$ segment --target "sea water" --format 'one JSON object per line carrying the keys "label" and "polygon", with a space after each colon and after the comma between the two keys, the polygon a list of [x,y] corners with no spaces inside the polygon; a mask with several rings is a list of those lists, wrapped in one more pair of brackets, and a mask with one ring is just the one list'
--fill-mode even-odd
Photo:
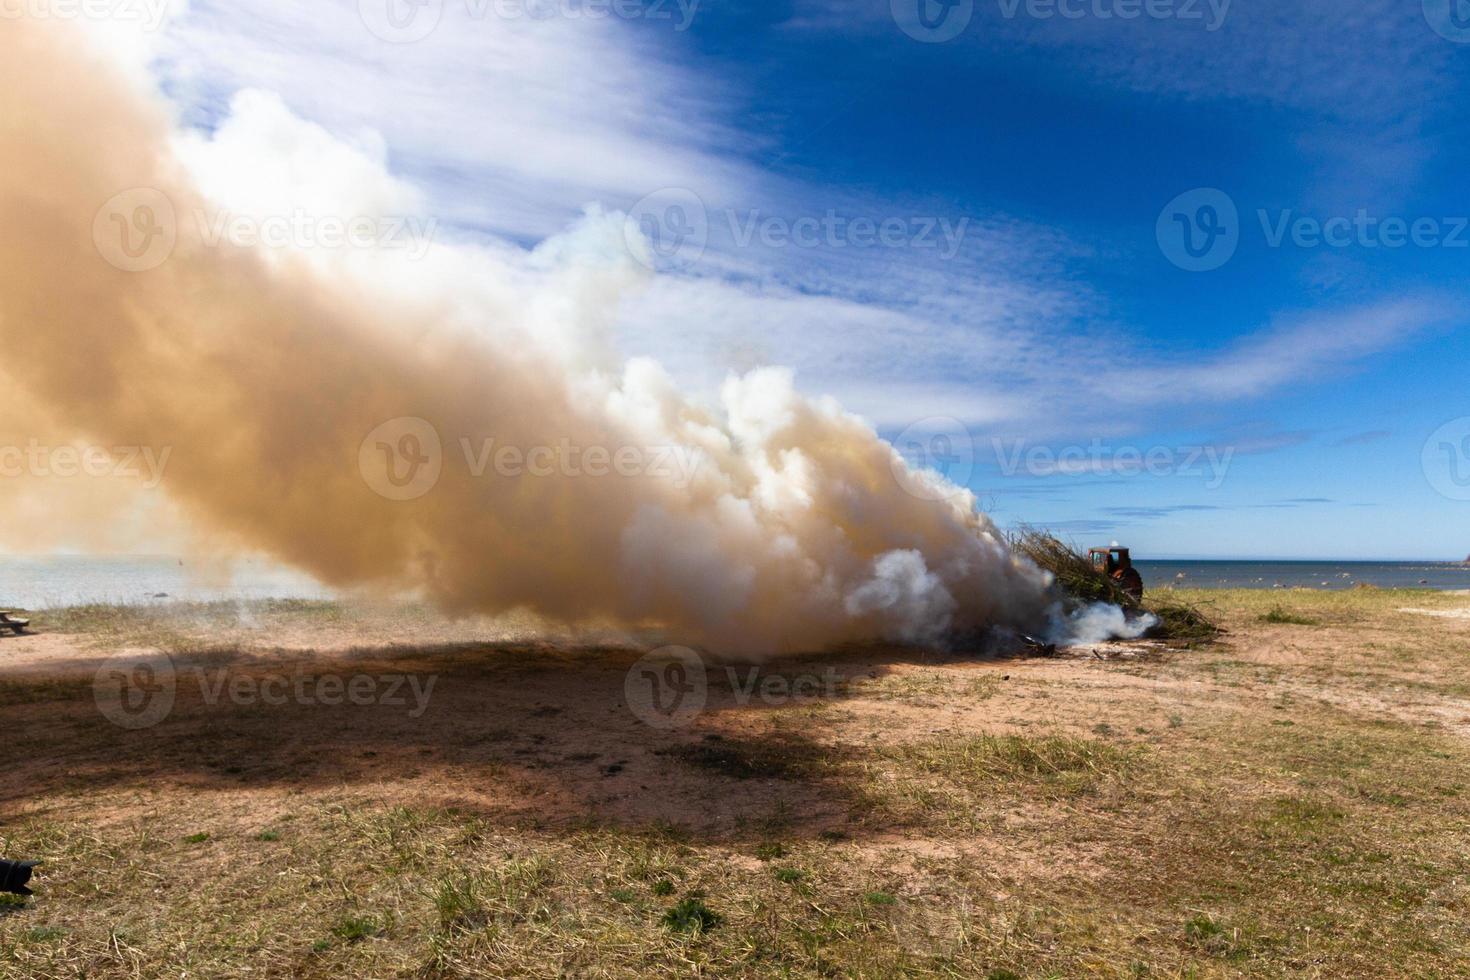
{"label": "sea water", "polygon": [[1165,561],[1135,560],[1147,590],[1172,585],[1191,588],[1233,588],[1264,589],[1281,588],[1348,589],[1361,584],[1385,588],[1421,588],[1439,590],[1470,590],[1470,564],[1438,562],[1275,561],[1227,560]]}
{"label": "sea water", "polygon": [[[307,575],[263,559],[239,559],[225,564],[162,556],[95,557],[85,556],[18,557],[0,555],[0,608],[41,609],[89,603],[145,604],[150,602],[279,599],[331,599],[334,593]],[[1235,561],[1200,560],[1196,561],[1137,561],[1147,589],[1154,590],[1171,585],[1190,588],[1286,588],[1347,589],[1363,583],[1384,588],[1424,588],[1440,590],[1470,590],[1470,566],[1454,563],[1416,562]]]}
{"label": "sea water", "polygon": [[263,559],[240,559],[224,562],[160,556],[97,557],[89,556],[58,556],[36,557],[0,556],[0,609],[14,608],[35,610],[91,603],[124,604],[146,604],[150,602],[330,598],[332,593],[310,577]]}

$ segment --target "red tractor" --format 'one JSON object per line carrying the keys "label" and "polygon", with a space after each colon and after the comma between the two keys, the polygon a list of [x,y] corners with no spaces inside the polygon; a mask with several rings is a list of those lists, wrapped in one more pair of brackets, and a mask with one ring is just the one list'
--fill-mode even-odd
{"label": "red tractor", "polygon": [[1133,566],[1128,548],[1114,546],[1107,548],[1094,548],[1089,551],[1090,559],[1095,570],[1113,580],[1122,591],[1137,601],[1141,601],[1144,590],[1143,582],[1140,573]]}

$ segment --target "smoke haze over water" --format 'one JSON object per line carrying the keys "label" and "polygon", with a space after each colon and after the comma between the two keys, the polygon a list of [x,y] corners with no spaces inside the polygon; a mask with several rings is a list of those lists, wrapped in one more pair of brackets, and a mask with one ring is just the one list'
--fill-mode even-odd
{"label": "smoke haze over water", "polygon": [[[212,213],[231,192],[219,145],[237,135],[228,121],[211,141],[174,130],[169,106],[57,22],[8,21],[0,35],[0,327],[7,381],[0,403],[11,418],[46,417],[49,437],[170,451],[161,489],[204,539],[268,553],[338,588],[418,589],[450,611],[491,613],[522,607],[559,622],[656,626],[687,641],[737,653],[781,652],[869,638],[932,642],[951,630],[997,624],[1036,630],[1047,620],[1047,577],[1010,553],[970,493],[909,469],[871,427],[829,401],[799,396],[788,372],[772,368],[729,378],[713,408],[684,398],[657,363],[619,360],[606,335],[619,297],[647,275],[625,241],[622,218],[591,208],[583,222],[529,257],[509,257],[484,247],[436,242],[422,260],[370,251],[343,257],[214,241],[194,215]],[[324,142],[319,165],[365,166],[362,158],[260,100],[235,107],[242,121],[290,128]],[[98,240],[139,241],[164,222],[173,247],[156,267],[127,272]],[[433,484],[424,491],[375,481],[372,459],[432,455]],[[495,450],[564,446],[583,452],[571,473],[563,455],[536,472],[504,473]],[[588,447],[643,461],[623,474],[592,475]],[[401,206],[413,196],[383,173],[375,206]],[[112,505],[90,494],[69,502],[94,517]]]}

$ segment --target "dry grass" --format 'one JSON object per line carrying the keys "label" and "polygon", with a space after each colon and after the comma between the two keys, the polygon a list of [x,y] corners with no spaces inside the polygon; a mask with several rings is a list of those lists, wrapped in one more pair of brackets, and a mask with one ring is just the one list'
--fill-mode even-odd
{"label": "dry grass", "polygon": [[[1279,592],[1179,592],[1190,605],[1206,601],[1229,632],[1220,644],[1145,661],[1052,660],[998,665],[903,653],[831,658],[845,682],[815,702],[741,705],[712,685],[710,710],[688,731],[656,732],[626,720],[619,706],[624,655],[550,650],[396,651],[390,663],[443,674],[433,709],[412,726],[389,715],[191,708],[154,730],[129,734],[89,720],[91,688],[67,676],[6,675],[0,714],[16,737],[0,789],[0,856],[44,859],[33,900],[0,902],[0,977],[325,977],[1462,976],[1470,935],[1470,689],[1470,622],[1399,611],[1470,606],[1463,595]],[[126,621],[86,613],[112,632],[78,636],[79,650],[138,642]],[[142,633],[190,637],[193,627],[140,621]],[[254,612],[270,626],[314,615],[292,609]],[[271,651],[254,645],[242,651],[257,666]]]}
{"label": "dry grass", "polygon": [[1059,588],[1068,596],[1081,603],[1103,602],[1129,609],[1138,609],[1138,602],[1111,579],[1094,568],[1089,557],[1078,548],[1063,541],[1043,529],[1024,527],[1011,536],[1010,543],[1013,549],[1053,575]]}
{"label": "dry grass", "polygon": [[1171,595],[1163,597],[1151,595],[1142,603],[1121,589],[1117,583],[1094,568],[1088,556],[1075,546],[1067,544],[1047,531],[1030,527],[1021,529],[1011,536],[1011,547],[1054,576],[1057,588],[1068,601],[1081,605],[1102,602],[1127,609],[1152,613],[1159,621],[1149,635],[1184,646],[1194,646],[1210,642],[1219,635],[1220,629],[1203,607]]}

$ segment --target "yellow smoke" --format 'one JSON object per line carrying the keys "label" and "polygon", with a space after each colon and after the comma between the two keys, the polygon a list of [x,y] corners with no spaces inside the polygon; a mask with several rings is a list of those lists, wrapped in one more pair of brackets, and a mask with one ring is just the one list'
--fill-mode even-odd
{"label": "yellow smoke", "polygon": [[[529,343],[528,300],[509,288],[393,292],[302,258],[209,240],[186,216],[208,206],[174,155],[169,112],[52,24],[13,20],[0,35],[0,333],[7,410],[40,405],[52,426],[102,445],[147,447],[170,454],[162,490],[200,532],[263,550],[336,586],[419,590],[452,611],[530,610],[568,624],[596,621],[658,627],[716,649],[752,653],[802,649],[867,638],[934,639],[947,629],[1002,623],[1031,628],[1044,616],[1042,574],[1011,556],[969,494],[907,469],[869,426],[830,403],[798,397],[787,373],[768,369],[726,382],[721,410],[705,410],[681,396],[657,366],[639,361],[607,371],[603,357]],[[565,306],[535,304],[562,337],[577,337],[607,298],[589,285]],[[537,453],[537,473],[502,474],[493,452],[506,447]],[[624,473],[589,474],[586,450],[631,462]],[[568,445],[584,454],[575,468],[564,462]],[[73,519],[58,500],[55,522]]]}

